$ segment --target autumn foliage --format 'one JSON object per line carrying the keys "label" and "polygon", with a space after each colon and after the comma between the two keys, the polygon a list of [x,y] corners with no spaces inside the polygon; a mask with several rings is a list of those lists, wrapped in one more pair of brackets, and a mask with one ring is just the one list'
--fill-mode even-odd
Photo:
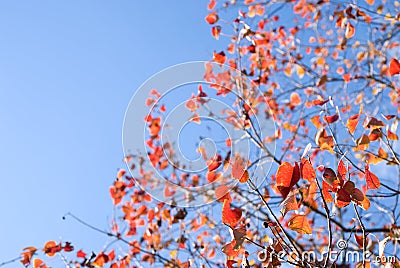
{"label": "autumn foliage", "polygon": [[[235,94],[232,110],[210,116],[221,117],[239,133],[239,138],[229,137],[220,143],[226,148],[212,154],[200,145],[196,151],[207,166],[202,173],[184,172],[179,162],[173,163],[177,147],[160,137],[166,114],[173,106],[158,101],[161,97],[156,88],[150,92],[146,104],[155,109],[142,121],[146,126],[148,155],[129,154],[123,159],[128,168],[119,170],[109,190],[117,214],[104,234],[117,243],[105,252],[99,244],[90,249],[74,248],[70,242],[49,241],[40,249],[28,247],[23,250],[21,261],[24,266],[47,267],[44,261],[62,254],[65,263],[76,267],[193,267],[278,267],[284,263],[299,267],[369,267],[377,257],[394,256],[400,237],[400,152],[398,128],[400,105],[400,9],[397,1],[334,1],[325,0],[273,1],[220,1],[210,0],[205,23],[209,24],[212,37],[227,45],[224,51],[210,51],[210,62],[205,65],[204,78],[208,85],[199,86],[184,105],[191,114],[187,121],[200,125],[205,124],[198,111],[207,106],[212,97],[223,99]],[[220,182],[207,196],[204,207],[179,207],[172,201],[177,188],[166,186],[161,194],[172,199],[168,204],[159,202],[137,184],[151,189],[153,174],[147,164],[162,172],[168,180],[180,187],[195,187]],[[347,250],[359,253],[361,258],[354,262],[341,258],[331,259],[322,253],[339,252],[338,241],[347,241]],[[264,154],[258,160],[230,149],[244,139]],[[271,133],[261,132],[256,122],[258,118],[273,120],[275,129]],[[266,167],[268,162],[271,166],[262,178],[256,176],[255,166]],[[315,252],[317,260],[303,258],[305,252]],[[238,71],[219,71],[216,66],[226,65]],[[400,267],[397,257],[390,265]],[[366,251],[372,253],[370,258],[361,257]],[[188,202],[199,197],[187,195]],[[285,259],[279,259],[277,254],[283,252]],[[274,142],[275,150],[269,147]]]}

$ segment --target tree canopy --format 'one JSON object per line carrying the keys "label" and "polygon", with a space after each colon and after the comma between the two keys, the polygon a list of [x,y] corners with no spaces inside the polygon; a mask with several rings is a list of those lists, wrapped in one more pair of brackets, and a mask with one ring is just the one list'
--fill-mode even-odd
{"label": "tree canopy", "polygon": [[[352,1],[307,0],[291,1],[219,1],[211,0],[207,6],[209,13],[204,21],[210,25],[211,36],[228,44],[225,50],[213,52],[210,61],[178,66],[180,78],[187,78],[183,70],[200,70],[202,80],[195,84],[183,85],[181,91],[161,83],[159,88],[148,82],[142,107],[147,107],[145,117],[138,113],[138,104],[133,102],[128,109],[124,128],[125,167],[120,169],[109,190],[115,210],[109,230],[99,230],[94,223],[87,223],[72,214],[66,214],[65,219],[74,219],[108,237],[113,242],[105,246],[95,245],[89,249],[75,249],[72,241],[52,241],[23,249],[21,263],[26,266],[45,267],[48,259],[58,257],[66,267],[241,267],[275,267],[288,265],[300,267],[369,267],[377,263],[399,268],[400,260],[396,255],[400,233],[399,221],[400,165],[398,126],[400,107],[400,57],[399,46],[400,20],[399,1]],[[190,143],[180,144],[179,133],[186,124],[194,125],[188,133]],[[143,150],[136,150],[135,143],[129,148],[129,140],[138,138]],[[130,116],[141,116],[139,121],[132,121]],[[182,151],[190,151],[187,158]]]}

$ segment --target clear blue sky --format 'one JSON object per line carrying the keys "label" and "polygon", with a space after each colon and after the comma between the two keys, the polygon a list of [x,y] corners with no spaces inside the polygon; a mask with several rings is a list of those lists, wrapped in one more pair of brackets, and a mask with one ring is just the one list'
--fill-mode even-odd
{"label": "clear blue sky", "polygon": [[125,109],[135,89],[151,75],[171,65],[192,60],[210,60],[214,49],[222,48],[222,44],[211,37],[210,28],[205,21],[207,1],[101,1],[97,0],[20,1],[0,1],[0,190],[0,263],[17,256],[25,246],[42,246],[48,239],[72,241],[77,248],[100,250],[108,239],[71,220],[62,221],[63,213],[70,212],[101,228],[106,228],[112,213],[112,206],[108,191],[118,168],[123,166],[122,161],[121,129]]}

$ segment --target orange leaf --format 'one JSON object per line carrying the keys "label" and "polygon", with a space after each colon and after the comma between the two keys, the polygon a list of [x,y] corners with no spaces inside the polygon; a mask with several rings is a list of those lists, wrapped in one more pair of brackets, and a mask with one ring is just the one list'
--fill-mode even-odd
{"label": "orange leaf", "polygon": [[[228,256],[230,258],[235,258],[239,256],[240,248],[236,249],[235,247],[236,243],[236,241],[234,240],[229,243],[223,246],[222,248],[222,252]],[[229,267],[229,263],[227,266],[228,267]],[[232,266],[230,266],[230,267],[234,267]],[[234,264],[234,261],[233,262]]]}
{"label": "orange leaf", "polygon": [[191,97],[193,98],[191,98],[186,102],[185,107],[192,112],[196,111],[199,107],[197,103],[194,99],[194,96]]}
{"label": "orange leaf", "polygon": [[369,171],[369,167],[370,166],[366,165],[365,170],[365,176],[368,189],[378,189],[380,186],[380,181],[376,175]]}
{"label": "orange leaf", "polygon": [[109,259],[108,255],[107,255],[102,252],[98,255],[97,255],[96,259],[93,261],[92,266],[97,267],[103,267],[109,260]]}
{"label": "orange leaf", "polygon": [[120,169],[117,174],[117,178],[120,179],[125,175],[126,171],[124,169]]}
{"label": "orange leaf", "polygon": [[33,261],[33,268],[47,268],[47,267],[43,261],[41,259],[35,258]]}
{"label": "orange leaf", "polygon": [[194,122],[198,124],[202,123],[201,122],[200,117],[198,114],[194,114],[189,120],[189,121]]}
{"label": "orange leaf", "polygon": [[50,257],[54,256],[57,252],[61,251],[62,249],[61,245],[56,243],[55,241],[48,241],[45,245],[43,249],[44,253],[48,255]]}
{"label": "orange leaf", "polygon": [[216,12],[212,12],[208,14],[205,19],[208,22],[206,23],[213,24],[217,22],[219,18]]}
{"label": "orange leaf", "polygon": [[317,129],[320,129],[322,125],[321,121],[320,120],[320,116],[318,115],[314,116],[310,119],[310,120]]}
{"label": "orange leaf", "polygon": [[396,75],[400,73],[400,64],[398,60],[393,58],[394,59],[391,59],[389,67],[389,75],[391,76]]}
{"label": "orange leaf", "polygon": [[388,158],[388,154],[381,146],[378,151],[378,156],[384,159],[387,159]]}
{"label": "orange leaf", "polygon": [[208,10],[212,10],[215,6],[216,5],[216,1],[214,0],[210,0],[210,1],[207,7]]}
{"label": "orange leaf", "polygon": [[232,227],[236,226],[239,221],[241,217],[242,213],[241,209],[237,208],[233,209],[231,209],[229,200],[225,199],[222,208],[222,222],[231,226]]}
{"label": "orange leaf", "polygon": [[152,119],[151,124],[149,126],[149,131],[151,136],[153,137],[157,136],[160,130],[161,126],[160,127],[161,119],[159,116],[158,118],[156,118]]}
{"label": "orange leaf", "polygon": [[242,175],[239,179],[240,184],[241,183],[245,183],[247,182],[249,178],[249,174],[247,170],[244,170],[243,174]]}
{"label": "orange leaf", "polygon": [[215,170],[218,169],[218,168],[221,164],[222,163],[222,159],[221,155],[217,154],[215,157],[207,161],[208,171],[210,172]]}
{"label": "orange leaf", "polygon": [[214,61],[220,64],[224,64],[226,60],[226,56],[224,52],[222,51],[218,53],[217,54],[214,50],[213,59]]}
{"label": "orange leaf", "polygon": [[333,202],[334,200],[332,196],[329,192],[329,190],[333,191],[333,189],[324,179],[322,182],[322,193],[324,198],[327,203]]}
{"label": "orange leaf", "polygon": [[370,201],[364,194],[364,199],[360,202],[358,204],[362,209],[367,210],[370,208]]}
{"label": "orange leaf", "polygon": [[314,169],[311,164],[307,159],[303,158],[302,157],[300,167],[301,171],[301,175],[302,177],[310,182],[314,180],[316,178],[316,174]]}
{"label": "orange leaf", "polygon": [[232,200],[232,199],[229,192],[230,188],[225,185],[220,185],[215,189],[215,193],[216,197],[219,202],[224,202],[225,200],[225,199],[229,202],[233,201]]}
{"label": "orange leaf", "polygon": [[328,102],[329,100],[330,99],[325,100],[321,99],[316,99],[312,101],[313,105],[316,105],[321,106]]}
{"label": "orange leaf", "polygon": [[389,130],[387,132],[387,138],[390,140],[399,140],[398,135],[396,133],[392,132]]}
{"label": "orange leaf", "polygon": [[355,114],[357,115],[354,115],[347,120],[346,127],[350,130],[348,131],[352,134],[354,134],[356,128],[359,121],[359,114]]}
{"label": "orange leaf", "polygon": [[221,26],[213,26],[211,30],[212,30],[212,36],[217,40],[219,39],[219,35],[221,32]]}
{"label": "orange leaf", "polygon": [[377,140],[382,137],[382,134],[381,129],[373,129],[369,135],[368,136],[368,137],[370,141],[371,142]]}
{"label": "orange leaf", "polygon": [[296,194],[292,193],[291,192],[283,202],[282,200],[281,206],[282,204],[282,209],[279,211],[281,212],[283,216],[285,216],[287,212],[293,210],[297,210],[299,207],[296,197]]}
{"label": "orange leaf", "polygon": [[374,0],[366,0],[366,1],[369,5],[373,5],[374,4]]}
{"label": "orange leaf", "polygon": [[310,225],[305,215],[293,215],[289,220],[287,224],[290,229],[295,231],[299,233],[300,234],[311,234],[312,232]]}
{"label": "orange leaf", "polygon": [[30,264],[31,260],[32,257],[37,250],[37,248],[33,247],[28,247],[24,248],[22,253],[21,254],[22,257],[20,261],[24,266],[28,266]]}
{"label": "orange leaf", "polygon": [[354,36],[355,32],[355,29],[353,25],[349,22],[347,22],[346,28],[345,37],[348,39]]}
{"label": "orange leaf", "polygon": [[292,109],[301,104],[302,102],[302,101],[299,94],[295,92],[293,92],[290,96],[290,108]]}
{"label": "orange leaf", "polygon": [[225,141],[225,143],[227,147],[231,147],[232,145],[232,141],[230,137],[228,137]]}

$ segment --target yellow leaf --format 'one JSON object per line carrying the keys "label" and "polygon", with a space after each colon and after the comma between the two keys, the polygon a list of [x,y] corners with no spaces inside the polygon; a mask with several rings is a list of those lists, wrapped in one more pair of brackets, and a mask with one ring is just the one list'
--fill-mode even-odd
{"label": "yellow leaf", "polygon": [[299,65],[297,65],[297,69],[296,69],[298,77],[301,79],[304,77],[305,72],[303,68]]}
{"label": "yellow leaf", "polygon": [[290,229],[295,231],[299,233],[300,234],[311,234],[312,232],[310,225],[305,215],[293,215],[289,220],[288,222],[288,226]]}

